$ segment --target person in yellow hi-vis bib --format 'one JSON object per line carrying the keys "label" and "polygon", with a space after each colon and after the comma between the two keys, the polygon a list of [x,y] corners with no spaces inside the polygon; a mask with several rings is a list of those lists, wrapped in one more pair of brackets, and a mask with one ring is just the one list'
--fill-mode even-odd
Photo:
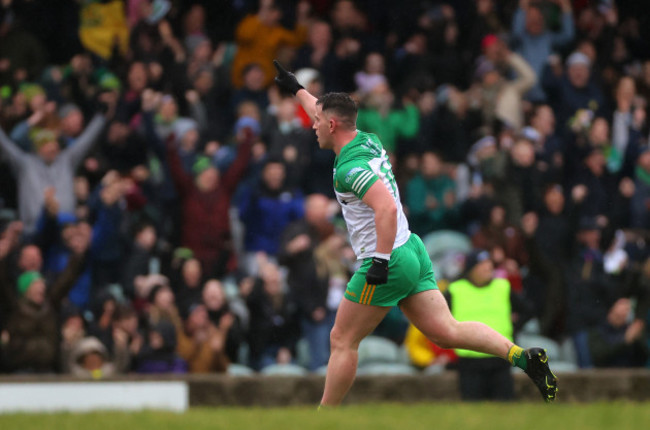
{"label": "person in yellow hi-vis bib", "polygon": [[124,2],[119,0],[115,0],[107,2],[103,2],[96,0],[84,0],[81,7],[79,36],[84,47],[93,53],[107,60],[111,57],[115,43],[122,54],[126,54],[128,49],[129,37],[129,31],[125,17]]}
{"label": "person in yellow hi-vis bib", "polygon": [[[449,302],[452,315],[458,321],[478,321],[485,324],[509,340],[513,342],[513,328],[510,284],[508,280],[494,278],[494,267],[487,250],[474,250],[466,256],[464,277],[450,284],[445,294]],[[454,350],[459,358],[458,365],[460,390],[463,400],[511,400],[514,396],[514,386],[509,363],[494,356],[480,352],[463,349]]]}

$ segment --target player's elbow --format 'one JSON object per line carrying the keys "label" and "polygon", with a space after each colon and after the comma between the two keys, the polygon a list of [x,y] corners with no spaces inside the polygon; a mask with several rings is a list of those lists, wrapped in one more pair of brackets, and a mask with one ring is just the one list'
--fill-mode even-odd
{"label": "player's elbow", "polygon": [[397,217],[397,205],[392,199],[384,205],[382,205],[382,211],[385,215],[387,217],[391,219]]}

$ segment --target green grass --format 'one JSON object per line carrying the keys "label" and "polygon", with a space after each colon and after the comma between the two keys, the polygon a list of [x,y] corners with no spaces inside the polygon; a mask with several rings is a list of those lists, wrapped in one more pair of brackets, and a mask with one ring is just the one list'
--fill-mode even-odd
{"label": "green grass", "polygon": [[384,429],[415,430],[419,429],[436,430],[450,429],[465,430],[478,429],[485,430],[532,429],[611,430],[647,428],[650,421],[650,403],[618,403],[568,404],[551,405],[522,403],[502,404],[489,404],[435,403],[411,405],[385,404],[374,404],[342,407],[338,409],[316,412],[314,408],[195,408],[184,414],[150,411],[134,413],[107,412],[83,414],[28,414],[0,415],[0,429],[16,430],[99,430],[110,429],[129,430],[133,429],[152,430],[249,429],[254,430],[271,429],[275,430],[294,429],[306,430],[329,429],[380,430]]}

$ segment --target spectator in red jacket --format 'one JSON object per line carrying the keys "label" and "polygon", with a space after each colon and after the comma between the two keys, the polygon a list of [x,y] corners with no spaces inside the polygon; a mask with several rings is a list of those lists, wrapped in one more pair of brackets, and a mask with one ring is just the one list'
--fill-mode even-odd
{"label": "spectator in red jacket", "polygon": [[229,211],[231,198],[239,181],[245,172],[250,158],[253,134],[249,128],[238,131],[237,139],[239,146],[238,155],[234,162],[223,174],[206,158],[200,158],[193,166],[194,177],[184,170],[172,137],[167,142],[167,156],[171,174],[177,189],[182,205],[182,245],[194,250],[194,255],[203,264],[204,274],[221,276],[233,263],[231,249]]}

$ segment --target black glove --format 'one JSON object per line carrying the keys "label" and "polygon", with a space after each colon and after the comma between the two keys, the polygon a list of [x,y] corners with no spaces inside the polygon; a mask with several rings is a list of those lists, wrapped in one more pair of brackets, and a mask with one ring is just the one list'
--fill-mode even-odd
{"label": "black glove", "polygon": [[372,264],[368,270],[366,274],[366,279],[367,283],[372,285],[385,284],[388,279],[388,266],[389,262],[388,260],[376,257],[372,257]]}
{"label": "black glove", "polygon": [[277,70],[277,76],[275,77],[275,81],[280,88],[285,91],[289,92],[294,95],[301,89],[305,88],[299,84],[294,74],[285,70],[279,63],[277,60],[273,60],[273,63]]}

